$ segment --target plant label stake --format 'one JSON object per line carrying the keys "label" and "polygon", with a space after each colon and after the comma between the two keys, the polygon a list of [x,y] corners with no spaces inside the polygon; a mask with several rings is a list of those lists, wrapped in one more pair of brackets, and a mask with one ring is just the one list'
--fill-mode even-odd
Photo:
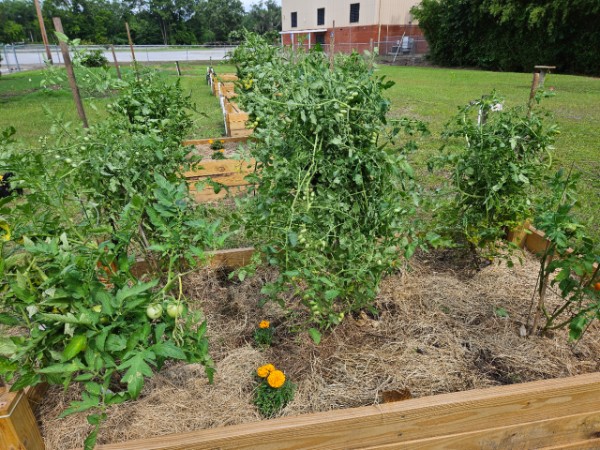
{"label": "plant label stake", "polygon": [[550,71],[555,69],[557,67],[553,66],[536,65],[534,68],[531,90],[528,105],[528,115],[531,111],[532,105],[533,99],[534,101],[536,91],[544,85],[545,77]]}
{"label": "plant label stake", "polygon": [[[70,57],[68,45],[65,41],[59,40],[68,79],[76,106],[78,114],[82,121],[84,128],[89,128],[85,112],[76,81],[75,75]],[[62,25],[60,17],[53,17],[53,23],[56,31],[64,35],[64,31]]]}

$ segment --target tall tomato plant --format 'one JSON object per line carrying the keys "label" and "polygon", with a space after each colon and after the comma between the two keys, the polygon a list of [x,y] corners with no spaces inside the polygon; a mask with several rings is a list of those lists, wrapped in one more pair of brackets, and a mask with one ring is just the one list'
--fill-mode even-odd
{"label": "tall tomato plant", "polygon": [[[334,63],[322,52],[294,53],[284,50],[264,50],[270,55],[268,63],[255,62],[253,55],[263,54],[262,43],[256,39],[239,48],[238,55],[251,54],[240,66],[242,91],[240,101],[254,123],[256,143],[251,152],[257,161],[257,195],[246,217],[248,230],[269,262],[280,270],[275,282],[264,287],[263,292],[274,298],[291,288],[310,311],[313,322],[322,328],[338,324],[348,312],[371,307],[383,275],[404,257],[410,257],[419,243],[414,229],[413,216],[418,200],[417,188],[407,157],[408,147],[394,144],[401,127],[388,125],[386,117],[390,104],[382,93],[394,83],[375,76],[368,61],[357,54],[336,56]],[[420,124],[404,122],[414,128]]]}

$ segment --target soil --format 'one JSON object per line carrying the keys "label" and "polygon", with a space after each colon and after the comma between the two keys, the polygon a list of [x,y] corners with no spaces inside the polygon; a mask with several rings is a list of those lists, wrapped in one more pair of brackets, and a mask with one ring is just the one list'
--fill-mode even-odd
{"label": "soil", "polygon": [[[112,407],[108,412],[109,418],[100,431],[98,443],[108,443],[262,420],[252,403],[256,367],[270,362],[282,369],[297,386],[295,398],[279,415],[284,416],[376,404],[386,397],[393,400],[600,371],[600,327],[597,322],[577,344],[568,343],[567,331],[559,331],[550,336],[521,337],[520,329],[527,321],[539,263],[532,255],[524,254],[522,265],[517,262],[514,268],[495,263],[479,270],[472,270],[472,260],[454,250],[416,255],[410,268],[388,276],[382,283],[377,302],[378,315],[359,312],[325,335],[317,347],[305,333],[295,331],[307,316],[298,306],[290,317],[276,304],[258,305],[262,285],[276,275],[267,268],[241,283],[229,280],[226,272],[205,270],[187,278],[186,289],[195,306],[203,310],[208,322],[211,350],[217,369],[213,386],[208,384],[202,368],[196,365],[170,364],[147,383],[139,400]],[[64,393],[60,387],[52,387],[39,412],[48,450],[79,447],[90,430],[83,413],[59,420],[58,415],[78,393],[75,389]],[[270,320],[275,330],[275,339],[271,348],[259,349],[253,345],[253,332],[262,319]],[[550,303],[559,298],[550,291]],[[291,296],[287,299],[292,306],[295,301]]]}

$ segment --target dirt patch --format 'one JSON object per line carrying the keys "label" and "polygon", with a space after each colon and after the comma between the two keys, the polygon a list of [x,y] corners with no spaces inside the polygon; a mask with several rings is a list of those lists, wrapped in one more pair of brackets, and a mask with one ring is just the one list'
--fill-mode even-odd
{"label": "dirt patch", "polygon": [[[147,384],[140,399],[111,408],[99,436],[100,444],[261,420],[251,401],[254,384],[254,369],[269,361],[281,368],[298,386],[295,399],[281,412],[281,416],[376,404],[384,391],[395,391],[415,397],[599,371],[600,329],[597,323],[576,346],[569,344],[564,330],[549,337],[520,338],[519,329],[526,321],[537,272],[537,260],[525,254],[524,263],[513,268],[494,264],[465,277],[460,262],[453,270],[451,253],[418,255],[410,270],[390,276],[383,281],[377,300],[378,314],[357,313],[325,336],[318,347],[306,335],[295,331],[306,317],[299,307],[291,317],[273,303],[258,308],[261,287],[276,275],[267,268],[242,283],[229,281],[222,273],[206,270],[189,277],[186,284],[187,293],[206,315],[212,355],[217,365],[215,384],[209,386],[200,366],[175,364],[166,367]],[[62,449],[80,446],[89,427],[83,414],[58,419],[58,414],[77,393],[75,389],[64,394],[60,388],[52,388],[40,412],[47,449]],[[276,330],[274,346],[263,350],[253,348],[252,333],[261,319],[270,319]]]}

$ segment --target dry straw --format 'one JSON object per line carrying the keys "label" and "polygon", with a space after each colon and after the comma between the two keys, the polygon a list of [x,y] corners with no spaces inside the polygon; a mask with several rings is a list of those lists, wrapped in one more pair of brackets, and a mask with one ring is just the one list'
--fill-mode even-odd
{"label": "dry straw", "polygon": [[[114,442],[261,420],[252,402],[256,368],[270,360],[298,385],[295,398],[280,414],[289,415],[374,404],[380,401],[382,391],[408,389],[415,397],[548,378],[557,378],[600,370],[600,335],[597,324],[575,348],[567,342],[567,333],[561,331],[550,337],[520,338],[518,329],[525,320],[537,272],[537,260],[527,255],[523,266],[517,264],[514,269],[493,265],[471,275],[463,269],[455,251],[418,256],[411,271],[389,277],[383,282],[377,301],[381,313],[378,318],[363,314],[351,317],[315,346],[307,336],[288,333],[283,311],[271,303],[262,309],[257,307],[261,285],[275,275],[265,270],[244,283],[231,283],[223,273],[204,271],[187,280],[188,295],[203,309],[208,320],[212,355],[218,365],[214,385],[208,385],[201,367],[176,364],[166,368],[146,386],[140,400],[113,407],[99,437],[99,443]],[[84,414],[61,419],[56,418],[75,392],[63,395],[60,388],[53,388],[42,408],[41,415],[48,450],[79,447],[89,429]],[[256,323],[268,316],[279,331],[277,340],[272,347],[260,351],[251,346]],[[500,317],[497,308],[504,308],[509,317]]]}

